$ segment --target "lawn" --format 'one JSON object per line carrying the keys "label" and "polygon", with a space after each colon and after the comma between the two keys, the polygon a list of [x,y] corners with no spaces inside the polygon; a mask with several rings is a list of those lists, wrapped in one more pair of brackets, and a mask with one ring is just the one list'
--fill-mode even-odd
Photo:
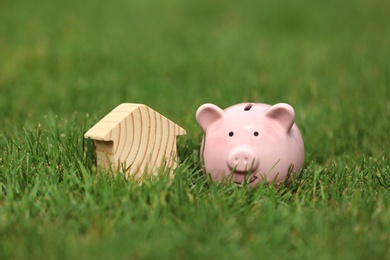
{"label": "lawn", "polygon": [[[227,1],[155,0],[95,1],[1,0],[0,9],[0,259],[344,259],[390,259],[390,137],[390,38],[389,1],[375,0],[318,1],[302,0]],[[263,184],[254,190],[244,186],[213,183],[200,171],[198,153],[202,132],[195,119],[196,109],[203,103],[211,102],[223,108],[245,101],[274,104],[285,101],[294,107],[306,149],[304,169],[290,184],[279,187]],[[84,139],[84,133],[117,105],[125,102],[146,104],[186,129],[187,135],[178,139],[179,162],[174,179],[162,176],[146,179],[142,183],[96,169],[93,141]]]}

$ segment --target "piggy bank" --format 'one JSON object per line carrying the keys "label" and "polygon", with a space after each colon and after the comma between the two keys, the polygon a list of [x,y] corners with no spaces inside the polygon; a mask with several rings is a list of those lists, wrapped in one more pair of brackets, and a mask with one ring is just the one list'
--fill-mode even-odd
{"label": "piggy bank", "polygon": [[241,103],[227,108],[224,110],[213,104],[204,104],[199,107],[196,113],[196,119],[204,133],[200,150],[200,159],[202,163],[203,172],[211,175],[212,180],[221,181],[233,181],[238,184],[246,182],[252,187],[257,186],[264,178],[268,183],[273,182],[289,181],[292,175],[297,173],[302,169],[304,158],[304,144],[299,130],[295,122],[295,111],[289,104],[281,103],[273,105],[258,103]]}

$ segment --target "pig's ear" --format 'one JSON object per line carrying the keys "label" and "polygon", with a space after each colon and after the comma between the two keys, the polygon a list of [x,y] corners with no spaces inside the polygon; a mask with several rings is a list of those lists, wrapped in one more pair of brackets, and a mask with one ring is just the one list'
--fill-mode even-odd
{"label": "pig's ear", "polygon": [[293,108],[288,104],[284,103],[280,103],[272,106],[268,109],[266,110],[264,114],[266,117],[271,119],[278,123],[286,132],[289,132],[294,123],[295,119],[295,112]]}
{"label": "pig's ear", "polygon": [[223,117],[224,112],[222,109],[215,105],[211,104],[202,104],[198,109],[196,113],[196,119],[198,123],[205,132],[206,128],[218,119]]}

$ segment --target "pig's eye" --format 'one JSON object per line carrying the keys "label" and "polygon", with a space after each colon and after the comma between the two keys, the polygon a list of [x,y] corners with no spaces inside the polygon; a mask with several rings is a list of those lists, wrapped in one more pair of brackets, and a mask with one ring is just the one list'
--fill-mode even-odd
{"label": "pig's eye", "polygon": [[254,134],[254,136],[258,136],[259,134],[259,132],[255,131]]}
{"label": "pig's eye", "polygon": [[229,137],[230,137],[234,136],[234,132],[230,131],[232,132],[229,132]]}

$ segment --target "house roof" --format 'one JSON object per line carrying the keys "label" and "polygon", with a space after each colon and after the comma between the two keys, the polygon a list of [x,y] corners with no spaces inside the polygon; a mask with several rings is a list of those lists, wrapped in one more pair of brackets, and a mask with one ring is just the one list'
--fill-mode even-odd
{"label": "house roof", "polygon": [[[152,120],[152,118],[156,119],[158,116],[161,120],[165,120],[171,123],[175,124],[175,135],[183,135],[187,132],[182,128],[154,110],[143,104],[123,103],[118,106],[114,109],[108,114],[104,117],[90,129],[85,133],[84,137],[89,138],[100,141],[112,141],[112,131],[118,127],[120,127],[121,123],[133,114],[137,114],[136,121],[132,117],[133,123],[142,122],[147,116],[146,120]],[[142,112],[148,114],[143,116]]]}

